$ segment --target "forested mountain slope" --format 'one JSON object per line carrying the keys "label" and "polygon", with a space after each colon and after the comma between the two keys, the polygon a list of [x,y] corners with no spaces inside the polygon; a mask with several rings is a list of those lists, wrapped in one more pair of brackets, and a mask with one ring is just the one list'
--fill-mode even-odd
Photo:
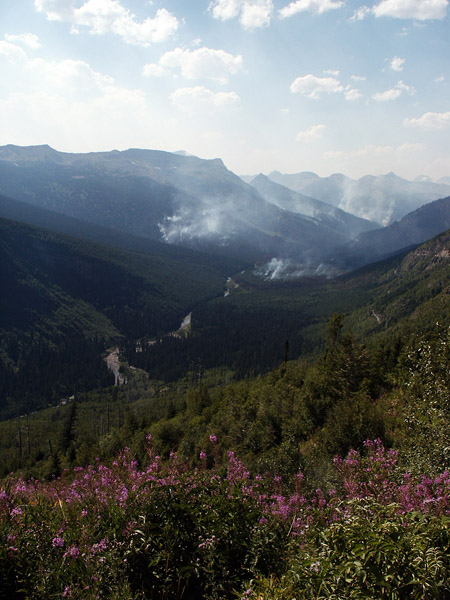
{"label": "forested mountain slope", "polygon": [[[192,255],[185,259],[175,256],[124,251],[65,236],[0,218],[1,277],[3,288],[0,313],[2,376],[1,405],[14,413],[24,401],[30,409],[35,404],[55,400],[56,388],[69,390],[76,386],[82,370],[107,374],[99,355],[105,348],[103,340],[119,340],[124,334],[129,338],[158,335],[178,327],[184,315],[200,302],[223,293],[226,276],[222,267],[217,269],[202,257],[195,263]],[[75,365],[79,349],[91,345],[96,349],[90,354],[86,351],[76,374],[64,372],[63,364]],[[97,365],[86,368],[87,354]],[[101,383],[94,374],[91,387]],[[53,366],[58,363],[58,355],[61,364],[55,371]],[[84,389],[89,382],[82,377]],[[46,355],[53,352],[51,361]]]}
{"label": "forested mountain slope", "polygon": [[450,196],[429,203],[408,214],[401,219],[384,228],[363,232],[349,245],[347,253],[349,263],[354,265],[366,263],[370,259],[375,260],[384,256],[388,256],[403,248],[422,243],[450,227]]}
{"label": "forested mountain slope", "polygon": [[[449,256],[450,234],[446,232],[415,250],[362,268],[339,278],[302,278],[296,281],[263,281],[250,271],[236,275],[229,295],[203,304],[192,312],[191,335],[184,339],[165,339],[137,354],[131,342],[123,349],[129,362],[150,372],[157,378],[172,380],[184,376],[192,364],[200,363],[206,368],[225,366],[231,369],[241,377],[264,372],[280,363],[285,355],[287,346],[289,359],[317,352],[325,335],[327,321],[334,312],[343,313],[358,339],[376,336],[383,337],[389,332],[410,331],[426,331],[436,320],[445,321],[448,311],[450,280]],[[422,256],[421,262],[414,260],[415,256]]]}

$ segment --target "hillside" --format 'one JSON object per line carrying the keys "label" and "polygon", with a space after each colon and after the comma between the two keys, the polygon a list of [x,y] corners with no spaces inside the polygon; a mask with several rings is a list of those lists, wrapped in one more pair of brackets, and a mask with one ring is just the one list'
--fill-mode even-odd
{"label": "hillside", "polygon": [[[408,214],[398,221],[384,228],[371,231],[363,232],[349,244],[346,252],[349,265],[355,266],[379,259],[392,254],[404,248],[423,243],[450,227],[450,196],[429,203]],[[344,252],[340,258],[345,257]]]}
{"label": "hillside", "polygon": [[[2,334],[2,383],[1,408],[17,413],[25,401],[29,409],[49,395],[55,400],[55,393],[48,391],[61,386],[68,391],[79,385],[81,362],[77,373],[66,373],[63,365],[72,370],[78,352],[87,345],[93,348],[91,353],[85,352],[84,368],[89,358],[96,361],[90,368],[94,373],[92,385],[99,384],[94,371],[107,375],[100,357],[107,342],[117,341],[124,335],[130,338],[153,337],[177,328],[185,314],[198,304],[223,292],[225,281],[224,264],[218,270],[201,256],[199,263],[194,262],[192,255],[185,257],[164,256],[164,252],[146,254],[120,250],[65,236],[4,219],[0,219],[2,261],[1,274],[4,290],[1,300],[0,327]],[[51,364],[61,362],[56,372],[52,372],[46,352],[53,352]],[[30,378],[34,383],[24,396]],[[83,388],[89,385],[85,380]]]}
{"label": "hillside", "polygon": [[[71,404],[41,411],[29,416],[30,451],[27,458],[18,454],[17,433],[10,421],[0,425],[0,467],[6,473],[24,463],[31,469],[55,469],[55,464],[48,453],[48,438],[64,463],[72,446],[70,461],[89,461],[95,456],[110,457],[126,444],[143,460],[145,437],[151,430],[157,453],[166,460],[175,451],[194,466],[212,431],[219,437],[222,457],[229,448],[239,453],[251,468],[262,472],[291,474],[300,468],[311,477],[311,490],[324,483],[328,476],[328,462],[337,453],[345,454],[350,448],[361,447],[365,439],[378,437],[403,447],[408,468],[444,469],[449,430],[441,428],[448,418],[446,404],[428,415],[427,399],[434,385],[443,402],[448,386],[448,308],[450,284],[450,231],[410,252],[367,267],[334,281],[310,280],[297,284],[252,282],[243,274],[238,287],[225,298],[214,300],[193,311],[192,330],[186,339],[171,336],[150,346],[123,343],[120,357],[129,385],[113,388],[110,381],[94,391],[80,386],[74,389],[76,398],[76,437],[66,446],[61,446],[62,432],[73,419]],[[433,442],[424,447],[423,440],[429,437],[430,428],[435,430]],[[427,416],[427,420],[406,418],[420,413]]]}
{"label": "hillside", "polygon": [[326,325],[333,312],[342,313],[360,341],[374,336],[383,337],[388,330],[394,334],[400,331],[427,331],[435,321],[446,322],[450,281],[448,254],[450,246],[450,236],[448,231],[420,247],[420,251],[426,253],[428,263],[415,263],[411,258],[418,250],[382,261],[335,279],[303,277],[297,280],[282,281],[274,280],[264,281],[250,270],[234,276],[229,295],[205,303],[192,312],[191,335],[185,339],[166,339],[137,355],[132,345],[123,350],[129,363],[169,380],[178,379],[186,374],[193,362],[202,364],[205,369],[224,365],[241,377],[261,373],[281,363],[288,343],[288,356],[292,359],[318,352],[326,332]]}

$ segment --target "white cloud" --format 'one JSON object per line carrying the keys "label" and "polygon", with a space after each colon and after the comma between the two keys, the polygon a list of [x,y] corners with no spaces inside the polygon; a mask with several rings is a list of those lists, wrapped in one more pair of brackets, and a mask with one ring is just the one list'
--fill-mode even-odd
{"label": "white cloud", "polygon": [[74,0],[34,0],[35,8],[40,12],[44,12],[46,15],[48,20],[59,21],[63,21],[70,20],[71,13],[73,12],[73,8]]}
{"label": "white cloud", "polygon": [[68,94],[77,91],[81,94],[85,94],[90,91],[101,90],[113,85],[115,80],[111,77],[94,71],[89,64],[81,60],[66,59],[61,61],[48,61],[41,58],[30,58],[21,47],[6,41],[0,41],[0,55],[6,56],[10,62],[15,65],[15,75],[17,82],[22,80],[30,90],[44,88],[63,91]]}
{"label": "white cloud", "polygon": [[311,74],[296,78],[291,85],[290,88],[291,93],[297,93],[303,96],[313,99],[318,99],[321,94],[343,93],[345,99],[351,101],[356,100],[362,96],[360,91],[348,85],[345,88],[340,81],[334,77],[317,77]]}
{"label": "white cloud", "polygon": [[156,65],[154,64],[145,65],[143,71],[146,76],[156,75],[159,76],[165,74],[171,70],[180,69],[182,76],[187,79],[199,79],[204,78],[216,81],[223,84],[228,82],[229,76],[237,73],[242,67],[242,56],[229,54],[223,50],[215,50],[203,47],[192,51],[188,49],[177,48],[164,54]]}
{"label": "white cloud", "polygon": [[364,76],[362,76],[352,75],[350,78],[355,81],[366,81],[366,77]]}
{"label": "white cloud", "polygon": [[389,17],[403,19],[412,19],[421,21],[445,18],[449,0],[381,0],[381,2],[373,7],[362,6],[358,8],[350,19],[353,22],[365,19],[369,14],[373,14],[377,17]]}
{"label": "white cloud", "polygon": [[159,64],[155,63],[150,63],[143,66],[142,72],[145,77],[161,77],[167,75],[169,72],[163,67]]}
{"label": "white cloud", "polygon": [[384,16],[403,19],[413,19],[422,21],[436,19],[444,19],[446,15],[446,11],[448,4],[448,0],[383,0],[372,9],[376,17]]}
{"label": "white cloud", "polygon": [[435,80],[436,83],[441,83],[445,81],[445,76],[441,75],[442,76],[437,77]]}
{"label": "white cloud", "polygon": [[350,19],[351,22],[354,22],[364,20],[367,15],[371,13],[372,13],[372,9],[366,6],[362,6],[357,9]]}
{"label": "white cloud", "polygon": [[224,20],[239,17],[239,21],[243,28],[249,30],[265,27],[269,26],[273,11],[273,0],[213,0],[209,5],[209,9],[212,13],[213,17],[217,19]]}
{"label": "white cloud", "polygon": [[19,46],[10,42],[6,41],[0,41],[0,56],[2,55],[6,57],[10,62],[17,63],[23,62],[27,59],[27,55],[25,51]]}
{"label": "white cloud", "polygon": [[344,91],[344,95],[346,100],[351,101],[357,100],[362,97],[360,90],[347,86],[345,90]]}
{"label": "white cloud", "polygon": [[6,40],[13,43],[16,42],[21,43],[25,45],[32,49],[37,49],[41,47],[38,36],[34,34],[30,33],[25,33],[21,34],[6,34],[5,37]]}
{"label": "white cloud", "polygon": [[240,99],[238,95],[234,92],[214,92],[209,89],[202,86],[178,88],[170,97],[173,105],[182,110],[190,112],[200,109],[201,111],[205,108],[210,109],[220,109],[234,106],[239,103]]}
{"label": "white cloud", "polygon": [[427,130],[433,130],[442,129],[446,127],[450,126],[450,111],[443,113],[429,112],[424,114],[420,117],[416,118],[405,118],[402,125],[409,127],[418,127]]}
{"label": "white cloud", "polygon": [[302,77],[299,77],[294,80],[290,87],[291,93],[296,93],[313,99],[317,99],[324,93],[329,94],[342,92],[344,89],[340,81],[334,78],[328,77],[323,78],[317,77],[311,74],[309,74]]}
{"label": "white cloud", "polygon": [[313,12],[317,14],[321,14],[328,11],[341,8],[344,4],[344,2],[340,0],[297,0],[292,2],[278,11],[280,19],[287,18],[301,12]]}
{"label": "white cloud", "polygon": [[400,57],[395,56],[391,61],[390,64],[390,69],[394,71],[399,72],[403,70],[404,62],[405,64],[405,59]]}
{"label": "white cloud", "polygon": [[326,127],[324,124],[321,124],[310,127],[309,129],[298,132],[296,138],[297,141],[302,141],[311,142],[321,138]]}
{"label": "white cloud", "polygon": [[324,70],[323,73],[327,75],[330,75],[336,77],[340,74],[340,72],[339,70],[335,70],[329,69],[331,70]]}
{"label": "white cloud", "polygon": [[62,88],[66,90],[69,88],[86,92],[90,89],[103,89],[114,84],[113,78],[94,71],[85,61],[67,59],[62,61],[54,61],[50,62],[39,58],[30,61],[27,65],[28,70],[41,81],[43,80],[54,88]]}
{"label": "white cloud", "polygon": [[128,44],[146,46],[156,43],[164,42],[174,35],[178,27],[178,19],[164,8],[158,9],[154,18],[148,18],[140,23],[134,14],[122,6],[119,0],[87,0],[79,7],[75,7],[75,0],[35,0],[35,6],[38,11],[44,12],[49,20],[55,20],[72,23],[72,33],[78,33],[80,27],[87,27],[91,34],[100,34],[113,33],[119,36]]}
{"label": "white cloud", "polygon": [[401,89],[397,88],[391,88],[391,89],[376,93],[372,96],[375,101],[380,102],[385,102],[394,100],[400,97],[402,93]]}
{"label": "white cloud", "polygon": [[372,97],[375,101],[380,102],[392,101],[398,98],[405,92],[411,95],[415,95],[415,91],[414,87],[406,85],[403,81],[399,80],[394,88],[389,89],[382,92],[375,93]]}

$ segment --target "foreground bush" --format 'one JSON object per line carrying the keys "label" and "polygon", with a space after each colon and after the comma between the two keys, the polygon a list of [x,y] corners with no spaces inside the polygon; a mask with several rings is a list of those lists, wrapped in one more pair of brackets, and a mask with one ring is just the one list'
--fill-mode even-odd
{"label": "foreground bush", "polygon": [[261,600],[376,598],[450,598],[450,476],[447,472],[434,480],[424,477],[417,479],[398,471],[396,454],[377,441],[366,443],[364,457],[353,451],[344,459],[335,459],[335,489],[317,490],[308,497],[302,493],[303,479],[301,473],[288,485],[279,478],[252,477],[233,453],[229,453],[227,468],[222,472],[206,469],[207,454],[201,453],[202,470],[186,470],[174,455],[165,466],[149,449],[149,466],[141,470],[125,451],[110,467],[98,463],[85,469],[79,468],[50,483],[9,478],[0,489],[0,596],[4,598],[157,599],[196,599],[257,598]]}

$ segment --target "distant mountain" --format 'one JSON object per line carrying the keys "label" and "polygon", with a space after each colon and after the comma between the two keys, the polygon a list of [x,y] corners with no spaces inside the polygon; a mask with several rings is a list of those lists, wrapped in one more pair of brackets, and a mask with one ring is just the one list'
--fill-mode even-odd
{"label": "distant mountain", "polygon": [[314,218],[318,220],[325,226],[330,228],[333,232],[338,233],[351,240],[363,231],[378,228],[379,225],[355,216],[327,203],[294,191],[280,184],[274,182],[264,175],[260,174],[249,183],[267,200],[285,210]]}
{"label": "distant mountain", "polygon": [[346,238],[338,228],[331,228],[319,219],[285,210],[263,198],[254,187],[249,186],[225,167],[220,159],[205,160],[195,157],[151,150],[132,150],[81,154],[60,153],[47,146],[21,147],[8,145],[0,148],[0,194],[73,217],[132,234],[206,251],[213,251],[251,261],[262,262],[278,256],[291,257],[297,261],[315,265],[320,264],[324,257],[342,244]]}
{"label": "distant mountain", "polygon": [[308,172],[293,174],[285,174],[275,171],[270,173],[268,177],[273,181],[300,193],[308,195],[333,205],[362,218],[377,222],[381,225],[388,225],[401,218],[410,212],[431,201],[448,196],[450,192],[450,182],[445,177],[436,183],[421,178],[417,181],[408,181],[399,177],[392,173],[386,175],[376,176],[367,175],[358,180],[354,180],[341,174],[334,174],[328,177],[322,178],[314,173]]}
{"label": "distant mountain", "polygon": [[[379,255],[378,250],[352,243],[354,238],[374,229],[374,221],[383,222],[402,217],[418,206],[450,194],[450,186],[422,180],[409,182],[390,174],[378,177],[368,176],[355,181],[338,174],[323,179],[312,173],[260,175],[249,184],[227,169],[220,159],[204,160],[187,154],[135,149],[81,154],[59,152],[47,146],[22,147],[10,145],[0,147],[0,194],[4,194],[0,215],[125,249],[159,253],[168,258],[170,244],[173,258],[181,258],[184,248],[204,254],[187,254],[195,264],[219,265],[218,254],[233,261],[257,263],[266,277],[320,273],[335,274],[341,269],[373,260]],[[395,235],[392,241],[386,241],[383,250],[387,253],[402,247],[404,243],[417,243],[427,238]],[[433,225],[428,228],[431,236],[444,228],[445,218],[439,231]],[[416,225],[425,234],[428,226]],[[361,257],[351,256],[360,251]]]}
{"label": "distant mountain", "polygon": [[348,257],[353,266],[377,260],[395,253],[402,249],[423,243],[444,231],[450,228],[450,196],[429,203],[410,213],[398,221],[384,228],[361,233],[358,238],[349,244],[348,251]]}

